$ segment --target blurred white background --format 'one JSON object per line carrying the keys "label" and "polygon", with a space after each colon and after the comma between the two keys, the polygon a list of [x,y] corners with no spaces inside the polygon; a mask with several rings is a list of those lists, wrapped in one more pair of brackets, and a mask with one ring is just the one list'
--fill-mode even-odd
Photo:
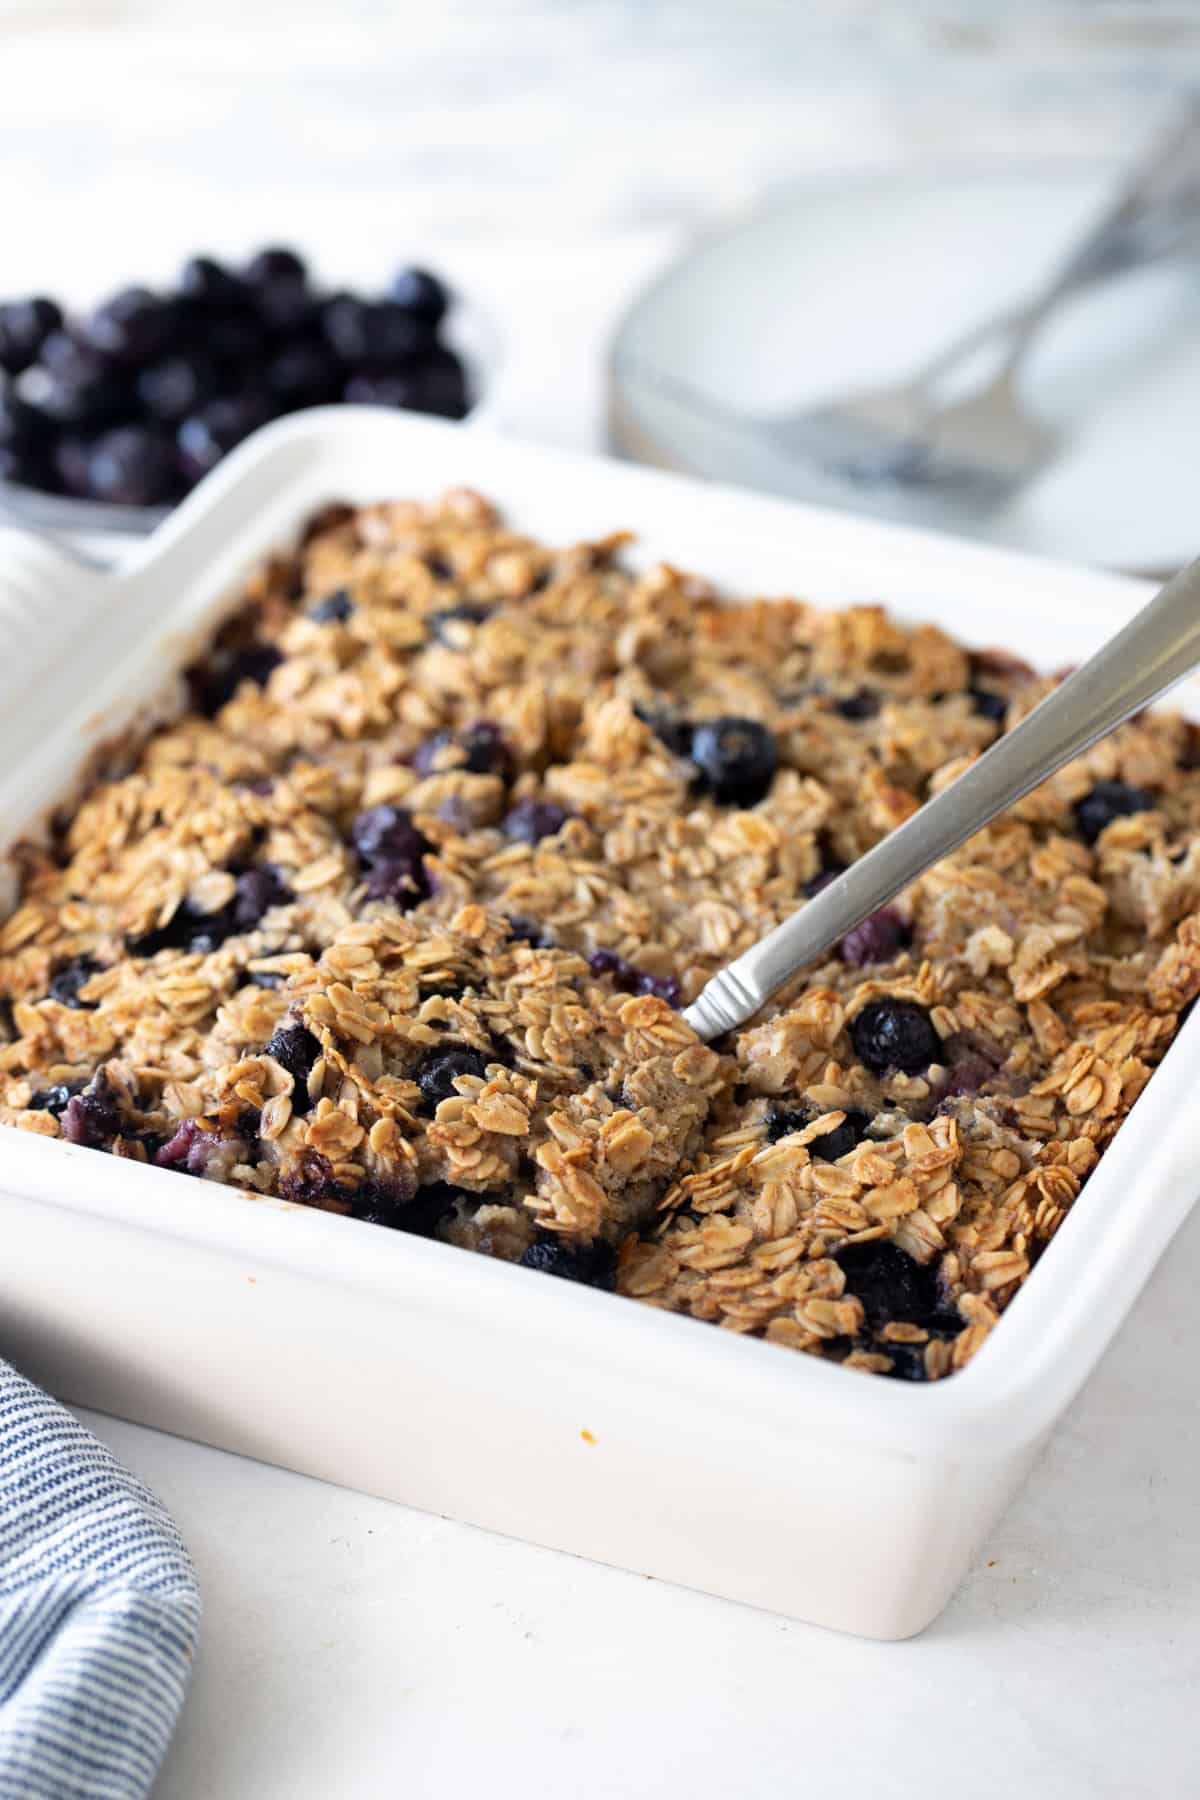
{"label": "blurred white background", "polygon": [[[503,412],[523,432],[576,446],[598,441],[602,350],[615,320],[643,280],[702,224],[807,173],[976,152],[1119,156],[1200,72],[1200,9],[1194,0],[1050,0],[560,0],[310,4],[299,0],[0,0],[0,294],[44,288],[83,302],[130,278],[164,278],[190,249],[236,254],[265,239],[297,242],[329,278],[372,283],[412,256],[445,268],[491,308],[506,345]],[[1195,1457],[1182,1423],[1194,1414],[1194,1295],[1200,1280],[1200,1229],[1185,1234],[960,1595],[939,1624],[913,1645],[867,1645],[478,1533],[106,1420],[90,1421],[170,1505],[197,1557],[208,1611],[195,1685],[158,1793],[170,1800],[362,1800],[381,1795],[697,1796],[858,1793],[910,1800],[951,1791],[979,1800],[1019,1793],[1095,1800],[1200,1792],[1200,1751],[1189,1726],[1200,1663],[1200,1570]]]}
{"label": "blurred white background", "polygon": [[42,285],[83,303],[123,280],[166,277],[189,249],[238,252],[265,238],[297,241],[330,278],[382,283],[395,263],[418,254],[446,267],[491,307],[506,341],[505,410],[522,431],[580,445],[598,429],[599,352],[625,301],[693,230],[808,173],[973,154],[1121,156],[1200,68],[1200,9],[1193,0],[399,0],[294,0],[0,0],[0,294]]}

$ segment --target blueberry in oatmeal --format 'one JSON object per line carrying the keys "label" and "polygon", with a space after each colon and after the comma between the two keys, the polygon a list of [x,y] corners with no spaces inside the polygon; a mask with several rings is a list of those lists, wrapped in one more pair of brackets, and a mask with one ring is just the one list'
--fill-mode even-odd
{"label": "blueberry in oatmeal", "polygon": [[1154,797],[1143,789],[1119,780],[1105,780],[1097,783],[1087,795],[1077,802],[1074,810],[1080,834],[1089,845],[1094,845],[1103,831],[1118,818],[1128,817],[1153,808],[1156,802]]}
{"label": "blueberry in oatmeal", "polygon": [[[839,613],[791,599],[741,607],[674,568],[634,570],[619,553],[623,538],[544,547],[460,489],[431,504],[330,505],[255,575],[191,677],[191,710],[119,750],[45,838],[16,846],[17,903],[0,924],[0,1124],[341,1216],[340,1230],[433,1238],[891,1380],[939,1381],[966,1365],[994,1331],[1200,994],[1200,914],[1188,875],[1200,817],[1194,733],[1168,712],[1136,718],[925,874],[736,1032],[701,1044],[682,1010],[710,977],[870,849],[994,739],[1009,705],[1034,703],[1050,685],[1016,662],[866,606]],[[264,289],[282,283],[300,306],[315,300],[304,274],[286,265],[248,280],[197,270],[171,345],[143,369],[196,353],[195,316],[231,333],[214,366],[276,355],[285,340]],[[10,406],[1,427],[84,489],[101,418],[59,434]],[[127,379],[132,366],[50,334],[36,372]],[[859,695],[886,700],[886,732]]]}
{"label": "blueberry in oatmeal", "polygon": [[777,746],[771,732],[759,722],[745,718],[726,717],[702,722],[695,727],[688,753],[714,798],[724,804],[748,807],[760,802],[769,790],[778,762]]}
{"label": "blueberry in oatmeal", "polygon": [[526,798],[517,803],[504,818],[502,826],[505,835],[512,840],[532,845],[557,834],[567,822],[568,813],[554,802]]}
{"label": "blueberry in oatmeal", "polygon": [[943,1047],[926,1008],[914,1001],[886,998],[869,1002],[856,1016],[849,1028],[855,1052],[866,1067],[878,1073],[897,1070],[917,1075],[941,1058]]}
{"label": "blueberry in oatmeal", "polygon": [[610,1290],[615,1286],[616,1257],[610,1245],[602,1242],[589,1245],[576,1245],[548,1239],[542,1239],[531,1244],[521,1257],[521,1266],[585,1285]]}
{"label": "blueberry in oatmeal", "polygon": [[59,968],[52,976],[49,985],[49,997],[60,1004],[73,1009],[85,1008],[93,1004],[81,997],[81,991],[99,971],[99,965],[88,956],[80,956]]}
{"label": "blueberry in oatmeal", "polygon": [[421,1065],[417,1073],[417,1081],[426,1102],[433,1109],[443,1101],[455,1097],[459,1091],[456,1085],[459,1078],[470,1077],[485,1079],[489,1059],[479,1052],[466,1046],[432,1053]]}

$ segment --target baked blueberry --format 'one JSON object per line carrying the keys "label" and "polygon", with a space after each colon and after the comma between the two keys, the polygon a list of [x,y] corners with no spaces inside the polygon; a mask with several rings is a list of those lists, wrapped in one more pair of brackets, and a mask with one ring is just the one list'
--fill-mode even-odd
{"label": "baked blueberry", "polygon": [[774,736],[758,721],[735,717],[723,717],[699,723],[694,729],[689,755],[699,771],[706,788],[719,803],[745,807],[754,805],[767,794],[777,767],[778,754]]}
{"label": "baked blueberry", "polygon": [[591,951],[587,957],[588,966],[594,974],[611,977],[614,987],[623,992],[652,995],[677,1009],[682,1003],[682,990],[678,979],[673,976],[654,976],[642,970],[611,950],[602,948]]}
{"label": "baked blueberry", "polygon": [[173,304],[138,285],[118,292],[92,313],[83,327],[87,342],[103,355],[125,364],[141,364],[160,356],[172,343],[178,322]]}
{"label": "baked blueberry", "polygon": [[805,896],[811,898],[822,891],[834,881],[838,875],[845,871],[846,865],[835,858],[830,858],[825,861],[821,869],[804,883],[803,890]]}
{"label": "baked blueberry", "polygon": [[502,830],[510,840],[533,845],[561,830],[569,816],[566,810],[553,802],[531,798],[522,799],[509,811],[502,823]]}
{"label": "baked blueberry", "polygon": [[846,934],[839,943],[839,955],[848,966],[859,967],[892,959],[900,949],[911,943],[911,933],[908,926],[895,908],[885,905]]}
{"label": "baked blueberry", "polygon": [[423,318],[435,327],[439,324],[448,307],[449,295],[443,283],[435,276],[421,267],[402,267],[396,274],[391,285],[391,295],[395,302],[404,309]]}
{"label": "baked blueberry", "polygon": [[546,1237],[530,1245],[520,1259],[520,1266],[572,1281],[610,1291],[615,1287],[617,1258],[613,1247],[602,1240],[591,1244],[582,1244]]}
{"label": "baked blueberry", "polygon": [[64,964],[52,975],[49,985],[49,997],[59,1003],[72,1009],[81,1010],[94,1009],[96,1003],[83,1000],[80,996],[80,991],[99,971],[100,965],[88,956],[79,956]]}
{"label": "baked blueberry", "polygon": [[56,1118],[61,1117],[71,1099],[81,1092],[83,1083],[70,1084],[61,1084],[37,1091],[32,1095],[29,1103],[30,1109],[50,1112]]}
{"label": "baked blueberry", "polygon": [[256,927],[266,912],[292,898],[291,890],[278,869],[265,864],[245,871],[237,876],[231,918],[232,929],[237,932],[248,931]]}
{"label": "baked blueberry", "polygon": [[264,1054],[271,1057],[293,1076],[294,1086],[292,1097],[293,1110],[297,1115],[306,1112],[310,1104],[307,1088],[307,1082],[317,1061],[322,1053],[320,1042],[301,1022],[288,1020],[279,1025],[266,1045]]}
{"label": "baked blueberry", "polygon": [[68,1142],[95,1148],[104,1148],[121,1130],[123,1121],[118,1097],[107,1076],[106,1070],[102,1066],[83,1090],[71,1097],[60,1115],[60,1132]]}
{"label": "baked blueberry", "polygon": [[880,708],[880,700],[878,694],[869,689],[861,688],[854,693],[837,700],[834,704],[834,710],[842,717],[851,721],[860,721],[872,718],[878,715]]}
{"label": "baked blueberry", "polygon": [[936,1264],[922,1265],[889,1239],[879,1239],[845,1246],[835,1253],[835,1259],[844,1272],[847,1292],[862,1301],[868,1325],[874,1329],[893,1321],[924,1325],[927,1318],[937,1313],[942,1300]]}
{"label": "baked blueberry", "polygon": [[414,1194],[397,1184],[387,1187],[371,1182],[354,1196],[353,1212],[355,1217],[412,1235],[429,1238],[435,1237],[441,1224],[453,1214],[459,1201],[465,1199],[478,1203],[479,1197],[445,1183],[432,1183],[417,1190]]}
{"label": "baked blueberry", "polygon": [[485,1078],[487,1063],[497,1060],[469,1047],[461,1046],[448,1049],[437,1049],[428,1054],[418,1068],[416,1079],[426,1102],[434,1110],[442,1101],[457,1095],[456,1078],[466,1076]]}
{"label": "baked blueberry", "polygon": [[[477,721],[458,733],[443,731],[434,734],[420,745],[413,757],[412,766],[419,775],[427,776],[442,769],[460,768],[475,774],[495,774],[507,781],[513,777],[513,762],[499,726],[489,721]],[[448,758],[444,755],[452,746],[460,753],[458,757]]]}
{"label": "baked blueberry", "polygon": [[[855,1148],[865,1138],[871,1121],[869,1115],[859,1109],[847,1109],[842,1124],[808,1142],[806,1148],[814,1159],[835,1161]],[[783,1137],[804,1129],[812,1120],[812,1113],[806,1109],[788,1109],[773,1103],[766,1114],[766,1129],[768,1142],[777,1142]]]}
{"label": "baked blueberry", "polygon": [[892,1359],[892,1367],[887,1373],[887,1378],[920,1383],[928,1380],[925,1356],[925,1344],[888,1343],[882,1347]]}
{"label": "baked blueberry", "polygon": [[367,893],[370,898],[391,900],[405,911],[428,894],[429,884],[422,859],[433,848],[415,825],[408,811],[388,805],[380,805],[358,813],[351,827],[351,841],[365,868]]}
{"label": "baked blueberry", "polygon": [[1075,804],[1074,812],[1080,834],[1088,845],[1094,845],[1104,829],[1116,819],[1152,809],[1156,803],[1154,796],[1145,790],[1119,780],[1102,780],[1085,796]]}
{"label": "baked blueberry", "polygon": [[172,497],[176,487],[177,473],[171,440],[155,428],[146,426],[120,426],[102,435],[91,449],[88,460],[88,490],[94,498],[110,503],[132,506],[153,506],[163,504]]}
{"label": "baked blueberry", "polygon": [[44,295],[0,304],[0,369],[12,375],[18,374],[36,360],[47,337],[62,326],[63,316],[58,304]]}
{"label": "baked blueberry", "polygon": [[215,364],[201,352],[190,351],[168,357],[139,371],[136,380],[136,391],[141,406],[151,417],[164,423],[175,424],[207,402],[216,392],[218,380]]}
{"label": "baked blueberry", "polygon": [[865,1066],[877,1074],[896,1069],[909,1074],[920,1074],[933,1063],[943,1060],[944,1048],[926,1008],[915,1001],[896,998],[883,998],[868,1002],[850,1024],[850,1034],[856,1055]]}
{"label": "baked blueberry", "polygon": [[220,653],[190,673],[196,708],[208,717],[212,717],[233,698],[242,684],[248,680],[261,687],[265,685],[272,671],[284,660],[282,653],[273,645],[251,641],[232,651]]}
{"label": "baked blueberry", "polygon": [[[442,609],[430,615],[426,620],[431,632],[438,642],[452,648],[459,648],[463,640],[462,635],[455,627],[479,624],[488,617],[493,609],[487,605],[464,602],[454,606]],[[453,572],[447,568],[443,579],[448,579]]]}
{"label": "baked blueberry", "polygon": [[654,712],[635,705],[635,715],[648,726],[672,754],[682,758],[691,758],[695,727],[688,721],[666,713]]}
{"label": "baked blueberry", "polygon": [[1007,718],[1008,701],[1005,696],[990,690],[972,686],[968,691],[975,714],[997,724],[1003,724]]}
{"label": "baked blueberry", "polygon": [[308,617],[317,623],[346,622],[354,612],[354,604],[348,591],[344,588],[338,588],[314,604],[308,611]]}

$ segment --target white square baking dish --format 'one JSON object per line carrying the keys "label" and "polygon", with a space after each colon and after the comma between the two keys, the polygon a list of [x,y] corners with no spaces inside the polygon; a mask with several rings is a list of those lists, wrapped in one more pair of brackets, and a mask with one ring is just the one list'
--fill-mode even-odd
{"label": "white square baking dish", "polygon": [[[1191,1018],[991,1341],[961,1374],[926,1388],[885,1381],[427,1241],[222,1188],[14,1130],[0,1131],[0,1186],[5,1246],[0,1265],[0,1351],[66,1398],[433,1511],[846,1630],[892,1639],[915,1633],[938,1614],[1195,1199],[1196,1163],[1188,1099],[1200,1046],[1200,1017]],[[1045,668],[1080,659],[1142,602],[1139,584],[398,415],[341,408],[301,415],[268,429],[233,455],[117,574],[97,575],[19,533],[0,534],[0,853],[70,794],[95,746],[173,698],[177,673],[249,570],[327,500],[426,494],[465,482],[494,498],[517,526],[559,542],[624,526],[639,532],[638,556],[693,567],[739,593],[802,593],[833,602],[873,599],[946,625],[970,643],[1008,645]]]}

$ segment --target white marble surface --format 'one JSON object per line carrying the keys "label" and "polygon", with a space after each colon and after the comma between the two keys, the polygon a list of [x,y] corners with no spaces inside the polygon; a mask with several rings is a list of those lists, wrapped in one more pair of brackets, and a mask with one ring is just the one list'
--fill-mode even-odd
{"label": "white marble surface", "polygon": [[[531,1790],[601,1797],[852,1792],[916,1800],[951,1791],[981,1800],[1017,1793],[1097,1800],[1200,1792],[1200,1748],[1190,1727],[1200,1666],[1200,1449],[1195,1431],[1200,1219],[1181,1238],[957,1599],[924,1638],[902,1646],[864,1644],[503,1540],[100,1417],[88,1421],[170,1505],[196,1555],[208,1611],[192,1694],[157,1791],[161,1800],[371,1800],[382,1794],[524,1796]],[[1200,18],[1193,0],[1135,5],[871,0],[511,3],[234,6],[225,0],[1,0],[0,291],[42,284],[83,300],[109,282],[162,273],[197,244],[233,253],[266,236],[302,239],[332,276],[371,280],[414,251],[438,258],[488,303],[507,343],[502,405],[514,427],[561,443],[590,444],[599,433],[602,347],[616,315],[648,272],[698,223],[802,172],[976,150],[1108,152],[1126,142],[1198,66]]]}

